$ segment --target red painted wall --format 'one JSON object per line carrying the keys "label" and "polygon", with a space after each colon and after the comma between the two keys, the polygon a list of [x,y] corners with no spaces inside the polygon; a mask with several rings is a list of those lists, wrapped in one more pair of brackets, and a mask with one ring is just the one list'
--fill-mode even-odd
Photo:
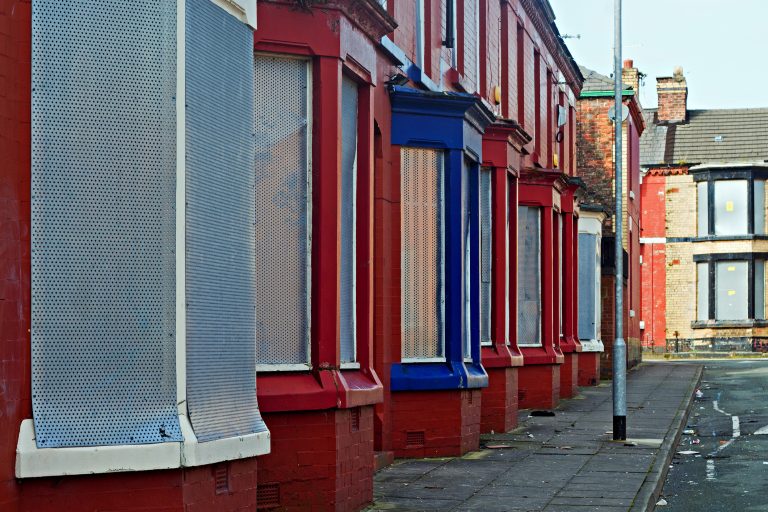
{"label": "red painted wall", "polygon": [[0,172],[0,305],[0,435],[0,510],[14,511],[19,504],[20,488],[14,477],[15,450],[21,419],[31,417],[30,376],[30,178],[31,152],[30,147],[31,1],[1,0],[0,5],[0,152],[3,162]]}
{"label": "red painted wall", "polygon": [[[642,247],[643,264],[642,269],[642,303],[641,318],[645,323],[645,329],[643,333],[643,343],[647,346],[664,347],[666,342],[666,256],[664,243],[644,243]],[[641,192],[642,208],[642,238],[665,238],[666,205],[666,176],[647,175],[644,179]]]}

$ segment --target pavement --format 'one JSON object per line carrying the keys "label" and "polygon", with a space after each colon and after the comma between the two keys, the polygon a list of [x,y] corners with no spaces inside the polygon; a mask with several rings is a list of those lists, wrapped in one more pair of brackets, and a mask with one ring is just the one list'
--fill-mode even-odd
{"label": "pavement", "polygon": [[644,363],[628,374],[627,394],[629,443],[612,442],[612,391],[610,381],[596,387],[582,388],[574,399],[563,400],[552,416],[529,416],[530,411],[521,411],[519,428],[509,433],[484,435],[481,440],[481,450],[456,458],[399,460],[376,473],[374,487],[375,502],[367,511],[493,511],[600,512],[653,510],[656,503],[678,441],[693,403],[693,397],[701,379],[702,364]]}
{"label": "pavement", "polygon": [[763,360],[706,361],[699,395],[696,399],[662,491],[666,506],[657,508],[658,512],[697,511],[768,511],[768,494],[764,491],[768,474],[768,361]]}

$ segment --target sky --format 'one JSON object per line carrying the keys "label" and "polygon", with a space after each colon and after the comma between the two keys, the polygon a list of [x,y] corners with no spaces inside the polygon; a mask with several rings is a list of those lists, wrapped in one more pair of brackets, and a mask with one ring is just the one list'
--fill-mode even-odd
{"label": "sky", "polygon": [[[644,108],[656,108],[656,76],[671,76],[675,66],[682,66],[688,85],[688,109],[768,107],[768,0],[623,0],[623,59],[633,59],[635,67],[647,75],[639,97]],[[556,15],[556,23],[561,34],[580,35],[580,39],[565,39],[577,63],[609,76],[613,69],[613,31],[614,0],[549,0]]]}

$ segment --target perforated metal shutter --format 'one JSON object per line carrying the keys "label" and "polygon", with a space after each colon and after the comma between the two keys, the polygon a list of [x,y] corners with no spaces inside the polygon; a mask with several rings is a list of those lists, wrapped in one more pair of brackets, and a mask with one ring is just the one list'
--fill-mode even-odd
{"label": "perforated metal shutter", "polygon": [[342,78],[342,127],[341,203],[341,246],[340,269],[340,350],[341,362],[353,362],[356,358],[356,306],[355,294],[356,206],[357,144],[358,88],[357,83],[346,77]]}
{"label": "perforated metal shutter", "polygon": [[256,396],[254,299],[255,295],[254,180],[252,30],[209,0],[186,0],[186,305],[187,402],[191,422],[198,440],[205,441],[267,430],[258,411]]}
{"label": "perforated metal shutter", "polygon": [[310,210],[311,187],[310,172],[310,63],[305,60],[274,56],[256,55],[254,61],[255,72],[256,156],[255,176],[256,204],[256,359],[258,364],[309,364],[311,215]]}
{"label": "perforated metal shutter", "polygon": [[519,206],[519,244],[518,287],[518,345],[541,345],[541,254],[540,250],[541,228],[541,209],[535,207]]}
{"label": "perforated metal shutter", "polygon": [[175,168],[175,72],[176,2],[152,0],[87,2],[72,0],[36,0],[32,5],[32,31],[31,302],[32,402],[38,448],[149,443],[181,440],[176,408],[175,332],[174,178]]}
{"label": "perforated metal shutter", "polygon": [[480,320],[481,344],[490,344],[491,340],[492,268],[492,211],[491,170],[487,168],[482,168],[480,174],[480,201],[481,243],[481,256],[480,311],[481,315]]}
{"label": "perforated metal shutter", "polygon": [[558,238],[557,242],[558,258],[558,311],[559,333],[561,337],[563,334],[564,310],[563,306],[564,302],[564,281],[565,277],[564,272],[564,263],[565,253],[563,245],[565,215],[557,215],[558,229]]}
{"label": "perforated metal shutter", "polygon": [[578,284],[578,307],[579,311],[578,322],[578,335],[580,339],[589,340],[597,339],[596,324],[596,300],[598,292],[595,285],[595,276],[597,259],[596,255],[597,243],[595,234],[581,233],[578,236],[578,273],[579,277]]}
{"label": "perforated metal shutter", "polygon": [[[512,256],[511,252],[513,248],[511,237],[512,229],[512,215],[516,206],[515,202],[514,189],[515,185],[514,178],[508,175],[506,184],[507,190],[506,213],[506,228],[505,232],[506,244],[506,274],[507,278],[505,282],[505,339],[507,344],[511,343],[510,337],[511,325],[511,287],[511,264]],[[517,245],[514,246],[515,256],[517,255]]]}
{"label": "perforated metal shutter", "polygon": [[471,201],[470,197],[472,193],[477,193],[477,187],[470,187],[470,172],[476,172],[471,163],[465,159],[463,164],[461,178],[461,192],[462,246],[463,250],[462,263],[462,310],[463,314],[462,333],[463,356],[468,359],[471,355],[471,282],[476,276],[471,275],[471,258],[470,225],[472,218],[470,207]]}
{"label": "perforated metal shutter", "polygon": [[443,153],[437,150],[410,148],[401,148],[401,189],[402,211],[401,239],[402,247],[401,298],[402,310],[402,359],[407,360],[436,358],[443,357],[443,320],[444,308],[443,285]]}

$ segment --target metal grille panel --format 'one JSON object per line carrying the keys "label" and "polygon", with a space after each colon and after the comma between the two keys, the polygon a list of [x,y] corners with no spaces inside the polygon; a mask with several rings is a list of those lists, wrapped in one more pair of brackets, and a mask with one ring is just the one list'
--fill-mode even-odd
{"label": "metal grille panel", "polygon": [[254,61],[255,70],[256,154],[255,178],[256,202],[256,359],[258,364],[309,364],[310,294],[310,183],[310,130],[309,89],[310,66],[309,61],[275,56],[256,55]]}
{"label": "metal grille panel", "polygon": [[541,254],[540,250],[541,228],[541,209],[534,207],[519,206],[519,254],[518,277],[518,345],[541,345]]}
{"label": "metal grille panel", "polygon": [[355,284],[356,216],[357,135],[358,97],[358,84],[347,77],[342,78],[342,134],[341,203],[341,246],[340,269],[340,350],[341,362],[353,362],[356,358]]}
{"label": "metal grille panel", "polygon": [[578,288],[578,307],[579,311],[578,320],[578,338],[586,340],[593,340],[598,338],[596,301],[599,295],[599,290],[596,286],[595,275],[597,271],[596,265],[598,261],[596,256],[597,244],[597,235],[582,232],[578,236]]}
{"label": "metal grille panel", "polygon": [[31,346],[32,350],[32,399],[37,446],[42,448],[167,442],[181,440],[176,404],[175,341],[174,173],[175,169],[175,64],[176,6],[174,1],[140,0],[129,2],[106,0],[97,4],[72,0],[36,0],[32,7],[32,262]]}
{"label": "metal grille panel", "polygon": [[254,225],[255,217],[254,174],[252,30],[208,0],[186,0],[186,304],[187,399],[190,418],[198,440],[206,441],[267,430],[257,408],[255,360],[255,256]]}
{"label": "metal grille panel", "polygon": [[481,317],[480,321],[481,335],[481,344],[491,344],[491,320],[492,288],[492,212],[491,169],[483,168],[480,174],[480,209],[481,231],[481,281],[480,285],[481,303]]}
{"label": "metal grille panel", "polygon": [[443,276],[443,239],[442,235],[443,199],[443,156],[440,151],[427,149],[401,148],[402,240],[402,269],[401,273],[402,307],[402,359],[419,359],[443,357],[443,319],[444,305],[442,280]]}
{"label": "metal grille panel", "polygon": [[472,330],[471,313],[471,282],[476,276],[471,276],[471,246],[470,237],[471,231],[470,227],[472,219],[470,208],[472,193],[477,193],[476,182],[474,187],[470,187],[470,171],[477,172],[468,160],[464,159],[462,168],[461,181],[461,189],[462,249],[462,310],[463,314],[462,333],[463,356],[468,359],[471,355],[471,334]]}

